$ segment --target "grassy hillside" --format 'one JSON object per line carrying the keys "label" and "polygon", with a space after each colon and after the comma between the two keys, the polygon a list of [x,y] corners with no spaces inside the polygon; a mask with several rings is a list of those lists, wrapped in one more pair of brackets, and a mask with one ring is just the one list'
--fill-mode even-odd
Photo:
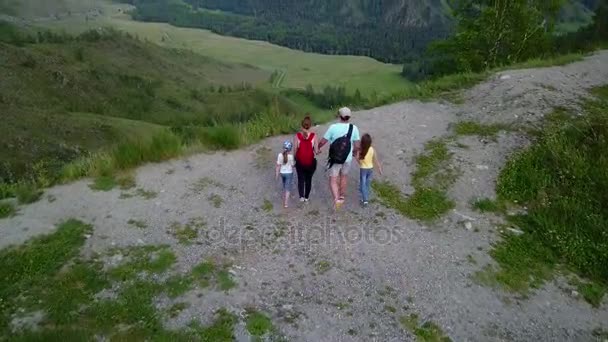
{"label": "grassy hillside", "polygon": [[206,127],[247,122],[261,114],[274,110],[283,114],[295,112],[295,106],[286,99],[254,86],[268,83],[269,73],[250,66],[222,62],[185,51],[165,49],[111,30],[91,31],[77,37],[44,33],[29,37],[8,24],[1,24],[0,30],[0,101],[3,123],[0,127],[0,134],[3,138],[0,147],[0,177],[9,181],[32,170],[37,162],[43,161],[49,165],[58,167],[66,162],[125,140],[149,137],[162,130],[169,128],[176,132],[183,131],[184,127]]}
{"label": "grassy hillside", "polygon": [[160,23],[146,23],[134,21],[125,13],[130,7],[126,5],[112,4],[100,0],[96,1],[102,15],[94,16],[74,15],[57,20],[44,22],[46,26],[74,33],[80,33],[93,28],[111,26],[166,47],[188,49],[200,54],[231,63],[248,63],[269,72],[278,71],[285,75],[281,83],[274,86],[282,88],[296,88],[303,89],[309,84],[319,89],[327,85],[344,86],[353,93],[357,88],[365,95],[371,95],[374,91],[380,96],[394,93],[409,87],[409,83],[400,76],[401,66],[382,63],[367,57],[341,56],[333,56],[302,52],[259,41],[253,41],[217,35],[205,30],[182,28]]}

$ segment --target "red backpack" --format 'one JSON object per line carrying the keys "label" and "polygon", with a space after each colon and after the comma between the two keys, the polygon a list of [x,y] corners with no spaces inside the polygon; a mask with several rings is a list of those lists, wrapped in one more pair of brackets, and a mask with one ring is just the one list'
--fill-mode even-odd
{"label": "red backpack", "polygon": [[310,133],[306,140],[303,135],[300,131],[296,136],[299,141],[299,146],[297,150],[296,156],[296,162],[300,165],[304,167],[310,167],[314,165],[315,158],[313,145],[313,141],[315,137],[315,133]]}

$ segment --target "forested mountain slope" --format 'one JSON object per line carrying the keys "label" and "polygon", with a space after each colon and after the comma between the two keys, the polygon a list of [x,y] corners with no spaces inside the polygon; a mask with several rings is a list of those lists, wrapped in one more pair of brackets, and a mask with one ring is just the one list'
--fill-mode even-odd
{"label": "forested mountain slope", "polygon": [[[178,26],[206,28],[221,34],[266,41],[296,49],[329,54],[348,54],[369,56],[385,62],[401,63],[405,61],[417,59],[431,41],[449,36],[452,32],[453,23],[451,13],[457,2],[453,0],[359,0],[313,0],[307,1],[283,0],[121,0],[137,6],[133,16],[139,20],[168,22]],[[591,10],[597,5],[597,0],[567,0],[563,5],[564,31],[589,21]]]}

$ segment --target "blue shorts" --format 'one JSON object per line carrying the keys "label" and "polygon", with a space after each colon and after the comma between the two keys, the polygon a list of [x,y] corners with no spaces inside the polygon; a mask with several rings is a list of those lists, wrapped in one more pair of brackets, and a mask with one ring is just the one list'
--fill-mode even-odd
{"label": "blue shorts", "polygon": [[281,173],[282,183],[283,187],[283,191],[291,191],[293,178],[293,173]]}

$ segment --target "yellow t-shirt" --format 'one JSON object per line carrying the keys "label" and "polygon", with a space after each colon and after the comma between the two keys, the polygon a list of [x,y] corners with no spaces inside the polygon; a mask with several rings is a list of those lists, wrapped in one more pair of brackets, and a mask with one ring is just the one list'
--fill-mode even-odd
{"label": "yellow t-shirt", "polygon": [[373,164],[373,160],[375,152],[373,147],[370,147],[367,153],[364,158],[360,161],[360,168],[363,169],[373,169],[374,165]]}

